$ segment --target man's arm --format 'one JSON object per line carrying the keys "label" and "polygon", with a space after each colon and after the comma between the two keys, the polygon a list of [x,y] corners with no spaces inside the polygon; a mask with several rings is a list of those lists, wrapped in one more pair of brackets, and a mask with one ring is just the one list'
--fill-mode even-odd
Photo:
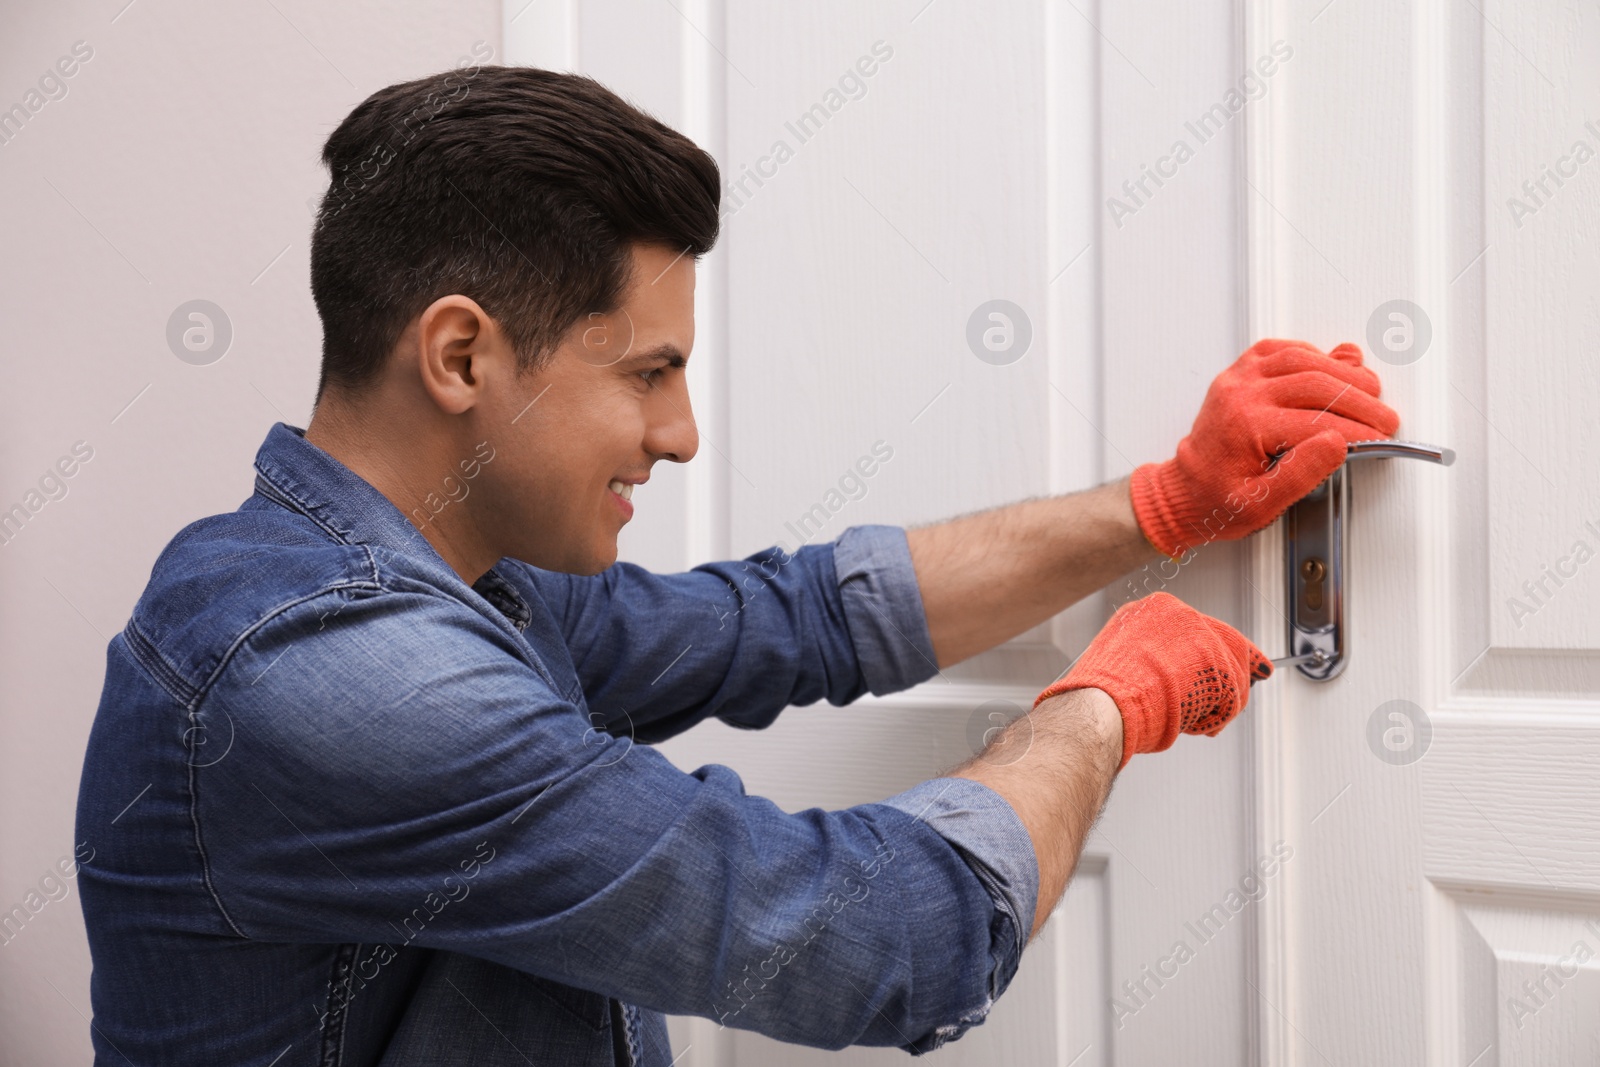
{"label": "man's arm", "polygon": [[1200,613],[1167,594],[1160,592],[1120,607],[1068,673],[1037,696],[1032,711],[1008,726],[981,755],[951,773],[985,785],[1008,802],[1032,840],[1038,875],[1032,934],[1036,934],[1053,910],[1072,873],[1089,830],[1103,806],[1112,779],[1134,754],[1162,751],[1172,745],[1180,732],[1215,736],[1244,708],[1251,683],[1270,676],[1272,669],[1264,654],[1235,629]]}
{"label": "man's arm", "polygon": [[1022,633],[1140,564],[1166,556],[1179,559],[1200,543],[1241,538],[1269,524],[1343,463],[1348,442],[1390,437],[1398,428],[1398,415],[1378,399],[1382,387],[1354,345],[1343,344],[1326,354],[1306,342],[1270,339],[1254,345],[1213,381],[1192,429],[1170,461],[1140,465],[1127,479],[1068,496],[1027,501],[907,532],[939,667],[946,667]]}
{"label": "man's arm", "polygon": [[[1092,826],[1102,810],[1123,754],[1123,724],[1118,708],[1108,693],[1087,687],[1052,696],[1006,728],[981,755],[949,773],[950,777],[968,778],[992,789],[1011,805],[1032,839],[1038,870],[1038,888],[1030,941],[1050,918],[1071,877]],[[1013,760],[1008,757],[1019,750],[1024,754]]]}
{"label": "man's arm", "polygon": [[942,669],[995,646],[1039,624],[1134,568],[1161,556],[1140,531],[1130,498],[1128,479],[1061,497],[1029,500],[906,532],[938,665]]}
{"label": "man's arm", "polygon": [[767,727],[786,707],[823,700],[845,705],[867,692],[878,694],[903,690],[934,675],[937,669],[903,529],[897,526],[852,526],[833,542],[803,546],[789,555],[776,546],[741,560],[706,563],[679,574],[658,574],[624,561],[591,578],[546,571],[507,558],[499,569],[530,598],[540,599],[549,608],[572,657],[588,703],[609,730],[652,743],[672,736],[713,715],[744,729]]}

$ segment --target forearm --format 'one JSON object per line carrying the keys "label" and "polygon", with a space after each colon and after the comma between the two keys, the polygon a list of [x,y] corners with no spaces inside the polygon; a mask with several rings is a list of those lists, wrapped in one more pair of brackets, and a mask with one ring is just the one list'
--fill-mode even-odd
{"label": "forearm", "polygon": [[1070,879],[1089,832],[1102,810],[1123,753],[1122,718],[1114,701],[1102,690],[1085,688],[1051,697],[1005,728],[984,752],[948,775],[971,779],[995,791],[1010,804],[1032,839],[1039,872],[1038,896],[1030,939],[1036,935],[1055,908]]}
{"label": "forearm", "polygon": [[1160,556],[1143,536],[1133,514],[1127,478],[1071,495],[1022,502],[907,531],[907,539],[939,668],[946,667],[997,645],[1046,620],[1130,570]]}

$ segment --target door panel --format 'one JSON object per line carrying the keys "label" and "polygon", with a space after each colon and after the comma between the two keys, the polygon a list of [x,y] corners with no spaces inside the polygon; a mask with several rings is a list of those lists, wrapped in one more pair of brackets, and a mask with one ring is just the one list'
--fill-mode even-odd
{"label": "door panel", "polygon": [[[1246,346],[1240,144],[1257,92],[1239,95],[1246,58],[1234,5],[1218,1],[1137,8],[1038,0],[980,7],[947,1],[767,8],[698,0],[637,14],[635,3],[543,0],[525,14],[510,0],[508,55],[592,73],[691,135],[716,155],[727,179],[724,239],[700,267],[691,391],[703,433],[701,454],[686,470],[662,471],[634,499],[639,512],[623,536],[623,556],[662,570],[837,535],[852,523],[922,523],[1034,495],[1084,488],[1168,455],[1187,429],[1210,380]],[[1255,800],[1257,752],[1276,725],[1254,707],[1219,739],[1189,738],[1123,773],[1068,894],[988,1022],[934,1055],[946,1063],[1032,1065],[1251,1062],[1261,1016],[1258,925],[1277,912],[1298,854]],[[842,708],[794,708],[759,734],[707,724],[661,747],[681,767],[723,762],[787,810],[878,800],[970,757],[969,723],[987,701],[1009,701],[1019,712],[1084,646],[1116,602],[1162,588],[1242,627],[1277,609],[1249,588],[1245,551],[1213,544],[1175,578],[1144,571],[1006,646],[951,669],[913,691]],[[817,1052],[692,1020],[672,1021],[684,1065],[902,1062],[898,1050]],[[968,324],[993,299],[1020,307],[1032,339],[1017,359],[973,349]],[[859,490],[841,476],[879,441],[893,452]],[[1193,155],[1159,185],[1147,176],[1185,138]],[[873,73],[841,88],[841,78],[868,56]]]}

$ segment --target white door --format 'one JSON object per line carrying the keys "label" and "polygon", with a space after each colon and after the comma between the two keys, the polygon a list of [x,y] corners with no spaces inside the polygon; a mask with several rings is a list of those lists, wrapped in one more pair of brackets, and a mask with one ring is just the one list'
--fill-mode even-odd
{"label": "white door", "polygon": [[[1171,453],[1212,378],[1246,345],[1239,176],[1242,116],[1212,117],[1208,140],[1174,179],[1127,212],[1109,210],[1104,191],[1141,178],[1195,118],[1238,83],[1239,28],[1229,2],[1169,3],[1156,13],[1053,2],[776,5],[507,2],[507,57],[594,74],[713,151],[729,180],[724,240],[702,267],[692,383],[705,442],[688,469],[658,472],[624,538],[624,556],[664,570],[797,541],[793,528],[876,443],[894,450],[858,499],[846,499],[816,536],[831,539],[852,523],[922,523],[1034,495],[1084,488]],[[1252,823],[1250,725],[1215,739],[1189,739],[1125,772],[1067,898],[987,1023],[934,1055],[945,1063],[1089,1066],[1167,1061],[1171,1049],[1190,1048],[1186,1062],[1247,1063],[1257,1002],[1247,983],[1259,901],[1211,915],[1271,848]],[[996,700],[1018,713],[1086,645],[1110,607],[1099,597],[1055,622],[907,693],[846,708],[798,707],[757,735],[707,724],[662,747],[681,767],[723,762],[788,810],[878,800],[969,757]],[[675,1026],[675,1044],[694,1067],[904,1062],[895,1049],[821,1053],[696,1021]],[[1216,615],[1245,622],[1244,554],[1221,545],[1167,587]],[[1155,994],[1114,1014],[1113,995],[1167,959],[1183,936],[1196,950]],[[1013,335],[993,351],[967,338],[994,300],[1010,301]],[[1194,921],[1208,933],[1203,945],[1185,931]]]}
{"label": "white door", "polygon": [[[1102,4],[1064,0],[743,6],[712,0],[656,5],[620,0],[507,0],[507,56],[592,73],[713,150],[729,181],[723,243],[702,267],[693,386],[705,443],[695,464],[654,479],[624,540],[624,555],[664,571],[798,540],[793,528],[875,444],[894,450],[860,496],[835,507],[817,539],[863,522],[920,523],[1024,497],[1085,487],[1171,453],[1214,375],[1259,336],[1386,342],[1376,366],[1408,436],[1456,448],[1451,469],[1384,460],[1353,471],[1348,669],[1329,684],[1282,671],[1220,739],[1188,738],[1124,772],[1065,900],[987,1024],[934,1055],[949,1064],[1600,1064],[1600,615],[1588,599],[1600,593],[1600,446],[1579,413],[1600,408],[1593,340],[1600,321],[1600,34],[1593,2],[1461,0]],[[995,700],[1024,708],[1131,591],[1164,588],[1248,630],[1274,656],[1285,650],[1281,537],[1275,528],[1244,545],[1213,545],[1173,580],[1148,571],[1005,647],[894,698],[794,709],[755,735],[708,724],[663,747],[683,767],[724,762],[789,810],[878,800],[969,756]],[[698,1021],[674,1021],[684,1065],[904,1062],[892,1049],[817,1053]],[[1017,331],[995,352],[967,340],[998,299]]]}
{"label": "white door", "polygon": [[[1354,470],[1350,657],[1346,673],[1332,684],[1274,683],[1256,782],[1276,833],[1296,843],[1285,904],[1262,930],[1264,1059],[1273,1063],[1555,1065],[1600,1063],[1600,570],[1600,452],[1596,342],[1600,294],[1600,7],[1568,0],[1375,2],[1339,0],[1320,14],[1260,3],[1246,40],[1294,39],[1294,78],[1264,102],[1250,129],[1252,325],[1257,332],[1313,336],[1370,332],[1385,361],[1377,364],[1408,436],[1453,446],[1461,457],[1450,470],[1393,460]],[[1282,567],[1273,543],[1255,547],[1256,579],[1266,590]]]}

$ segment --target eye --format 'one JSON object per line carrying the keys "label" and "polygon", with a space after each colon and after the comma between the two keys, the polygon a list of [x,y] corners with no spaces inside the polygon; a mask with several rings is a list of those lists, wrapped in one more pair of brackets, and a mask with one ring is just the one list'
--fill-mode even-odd
{"label": "eye", "polygon": [[637,373],[639,377],[648,385],[653,385],[659,379],[664,377],[667,370],[671,368],[682,369],[686,362],[679,358],[667,358],[665,362],[649,370]]}

